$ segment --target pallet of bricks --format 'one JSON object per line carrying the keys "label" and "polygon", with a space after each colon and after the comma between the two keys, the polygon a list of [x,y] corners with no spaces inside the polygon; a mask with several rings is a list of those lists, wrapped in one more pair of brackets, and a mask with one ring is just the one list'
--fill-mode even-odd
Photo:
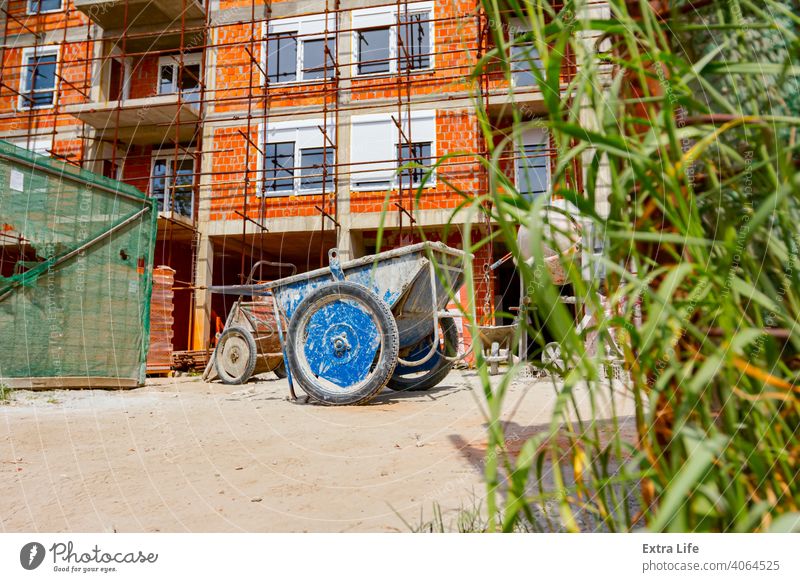
{"label": "pallet of bricks", "polygon": [[166,375],[170,373],[172,362],[172,353],[174,294],[173,288],[175,271],[167,266],[159,266],[154,269],[151,305],[150,344],[147,360],[147,375]]}

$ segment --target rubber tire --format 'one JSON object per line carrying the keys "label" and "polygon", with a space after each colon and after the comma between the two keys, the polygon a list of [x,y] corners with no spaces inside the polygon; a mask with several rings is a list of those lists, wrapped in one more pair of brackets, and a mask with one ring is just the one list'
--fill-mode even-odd
{"label": "rubber tire", "polygon": [[288,377],[288,374],[286,370],[285,363],[286,362],[281,362],[281,363],[278,367],[273,370],[274,374],[280,379],[284,379]]}
{"label": "rubber tire", "polygon": [[[215,367],[218,375],[224,384],[237,385],[246,383],[252,375],[255,369],[257,360],[257,349],[255,341],[251,333],[245,328],[238,326],[232,326],[224,330],[220,336],[217,344],[215,358]],[[239,376],[231,376],[223,367],[221,363],[221,357],[224,345],[230,337],[235,335],[241,337],[247,343],[249,350],[249,354],[247,364],[244,372]]]}
{"label": "rubber tire", "polygon": [[[393,314],[386,303],[364,286],[348,281],[336,281],[318,288],[309,294],[300,304],[293,315],[289,324],[286,347],[287,358],[293,379],[311,398],[325,405],[348,405],[365,404],[379,393],[386,384],[395,368],[399,351],[399,334]],[[317,383],[316,378],[308,374],[300,364],[298,352],[295,345],[295,340],[300,337],[300,325],[307,312],[314,310],[318,303],[332,295],[350,296],[367,305],[376,317],[383,346],[380,355],[380,359],[371,377],[358,391],[346,394],[332,393]]]}
{"label": "rubber tire", "polygon": [[[397,391],[424,391],[433,388],[445,379],[451,370],[455,362],[442,359],[439,366],[429,371],[426,375],[414,378],[405,378],[396,374],[391,377],[387,385],[391,389]],[[449,357],[456,357],[458,349],[458,330],[454,319],[449,317],[444,317],[440,319],[445,345],[445,355]]]}

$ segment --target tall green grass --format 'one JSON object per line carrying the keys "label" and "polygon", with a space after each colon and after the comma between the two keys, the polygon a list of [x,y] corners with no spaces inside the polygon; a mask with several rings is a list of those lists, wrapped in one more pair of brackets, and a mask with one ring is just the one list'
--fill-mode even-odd
{"label": "tall green grass", "polygon": [[[558,396],[549,429],[526,442],[518,453],[509,452],[502,422],[508,386],[521,367],[509,370],[499,383],[490,383],[484,361],[478,360],[490,417],[486,465],[488,528],[557,530],[754,531],[800,529],[798,466],[800,451],[800,181],[797,134],[800,122],[797,51],[800,18],[790,2],[732,0],[710,4],[699,14],[689,4],[671,3],[671,11],[657,14],[658,2],[609,2],[607,11],[583,0],[555,7],[540,1],[482,0],[495,45],[476,65],[475,81],[489,69],[510,79],[513,43],[534,42],[542,67],[534,68],[545,111],[535,116],[510,93],[511,130],[496,128],[500,106],[487,109],[478,94],[475,100],[489,153],[481,160],[490,173],[490,188],[484,197],[464,201],[476,213],[489,213],[496,230],[518,258],[515,234],[521,224],[531,229],[533,266],[520,261],[518,268],[534,308],[527,333],[540,350],[545,344],[543,329],[559,342],[567,371],[549,370],[557,378]],[[501,158],[513,154],[514,142],[527,127],[546,125],[557,152],[552,193],[577,205],[586,228],[584,262],[564,257],[579,313],[597,313],[596,323],[582,333],[542,264],[548,236],[542,217],[543,198],[528,203],[501,169]],[[592,411],[604,401],[633,400],[635,429],[628,438],[617,420],[609,426],[579,410],[575,393],[587,389]],[[593,331],[606,344],[613,338],[623,349],[623,382],[611,383],[603,349],[586,350],[586,338]],[[532,32],[512,40],[507,30],[522,22]],[[577,73],[565,81],[563,74],[573,59]],[[570,173],[580,161],[581,180]],[[607,315],[599,296],[608,296]],[[470,241],[474,249],[488,241]]]}

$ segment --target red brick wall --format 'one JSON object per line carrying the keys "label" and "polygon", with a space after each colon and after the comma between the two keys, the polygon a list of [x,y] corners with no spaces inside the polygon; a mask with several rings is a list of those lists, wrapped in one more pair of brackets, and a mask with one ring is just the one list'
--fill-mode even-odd
{"label": "red brick wall", "polygon": [[150,97],[157,94],[158,90],[159,66],[158,68],[159,56],[145,56],[134,61],[132,65],[129,98],[133,99]]}

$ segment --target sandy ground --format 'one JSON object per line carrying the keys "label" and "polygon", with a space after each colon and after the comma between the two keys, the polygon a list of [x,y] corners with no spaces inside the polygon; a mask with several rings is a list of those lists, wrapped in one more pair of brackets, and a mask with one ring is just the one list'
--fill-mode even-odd
{"label": "sandy ground", "polygon": [[[333,408],[287,401],[288,383],[268,376],[243,386],[205,384],[197,378],[150,380],[145,388],[125,392],[99,391],[16,392],[0,408],[0,531],[230,532],[237,531],[409,531],[403,520],[415,526],[431,517],[434,504],[441,506],[447,523],[462,508],[474,508],[483,496],[482,463],[486,442],[481,390],[474,372],[454,371],[441,385],[426,393],[394,393],[388,390],[367,406]],[[554,403],[553,383],[525,379],[513,382],[507,402],[506,434],[521,445],[524,439],[544,429]],[[617,410],[630,431],[630,403],[622,402]],[[597,417],[610,418],[610,406]]]}

